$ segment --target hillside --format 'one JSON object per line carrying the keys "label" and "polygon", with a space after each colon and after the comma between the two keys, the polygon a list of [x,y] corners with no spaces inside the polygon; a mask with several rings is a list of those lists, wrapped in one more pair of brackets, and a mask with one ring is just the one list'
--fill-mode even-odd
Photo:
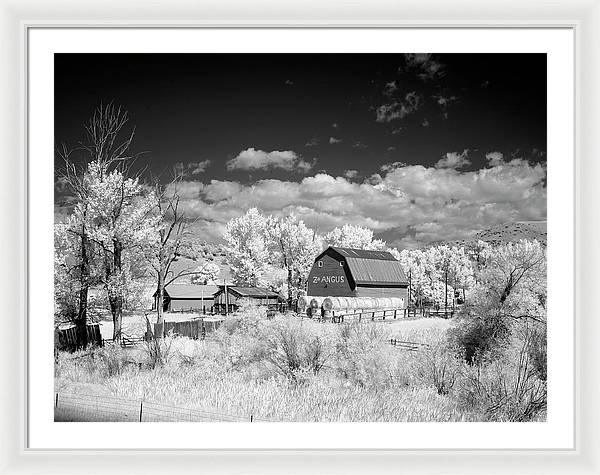
{"label": "hillside", "polygon": [[523,222],[506,223],[490,227],[476,233],[471,237],[460,240],[448,241],[444,242],[440,241],[430,243],[430,245],[436,245],[445,244],[451,246],[465,246],[480,240],[495,245],[522,239],[531,240],[537,240],[545,246],[547,243],[547,221],[521,221]]}

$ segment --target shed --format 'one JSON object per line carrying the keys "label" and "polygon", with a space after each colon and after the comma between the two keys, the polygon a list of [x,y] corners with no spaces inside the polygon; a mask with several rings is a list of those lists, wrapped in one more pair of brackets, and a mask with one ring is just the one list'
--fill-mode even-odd
{"label": "shed", "polygon": [[[164,296],[163,311],[170,312],[197,311],[206,312],[211,310],[214,303],[214,294],[219,290],[217,286],[205,285],[179,284],[170,284],[165,287]],[[158,291],[154,293],[154,299],[153,310],[157,310],[158,298]]]}
{"label": "shed", "polygon": [[224,285],[220,285],[214,297],[215,311],[222,313],[227,309],[228,312],[233,312],[239,308],[241,300],[248,300],[258,305],[266,306],[270,309],[275,310],[279,310],[284,300],[277,292],[267,289],[256,287],[248,287]]}
{"label": "shed", "polygon": [[309,274],[307,286],[307,293],[312,296],[343,297],[356,297],[401,298],[408,304],[408,281],[399,261],[390,253],[385,251],[366,250],[337,247],[329,247],[317,256]]}

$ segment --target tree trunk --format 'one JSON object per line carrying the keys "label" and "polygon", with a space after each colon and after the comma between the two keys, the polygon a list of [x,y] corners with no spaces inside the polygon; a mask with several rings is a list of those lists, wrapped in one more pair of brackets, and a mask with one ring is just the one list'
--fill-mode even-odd
{"label": "tree trunk", "polygon": [[292,295],[293,282],[292,281],[292,269],[288,267],[288,275],[287,279],[288,293],[288,309],[291,309],[292,307],[293,300]]}
{"label": "tree trunk", "polygon": [[448,272],[446,268],[445,275],[445,313],[447,312],[448,304],[447,299],[448,301],[448,294],[447,296],[448,288]]}
{"label": "tree trunk", "polygon": [[[113,320],[113,340],[120,343],[122,338],[122,318],[123,296],[123,292],[122,283],[120,282],[114,290],[109,298]],[[113,242],[113,274],[121,278],[122,268],[122,244],[117,238]]]}
{"label": "tree trunk", "polygon": [[164,329],[164,316],[163,311],[164,303],[164,299],[165,277],[162,268],[158,273],[157,298],[157,322],[156,329],[154,333],[155,338],[159,339],[163,337]]}
{"label": "tree trunk", "polygon": [[89,257],[87,252],[88,242],[85,228],[85,224],[82,229],[81,240],[80,286],[79,295],[79,306],[77,318],[75,322],[77,347],[84,349],[86,348],[88,343],[87,324],[87,306],[89,282],[89,274],[90,270],[89,263]]}

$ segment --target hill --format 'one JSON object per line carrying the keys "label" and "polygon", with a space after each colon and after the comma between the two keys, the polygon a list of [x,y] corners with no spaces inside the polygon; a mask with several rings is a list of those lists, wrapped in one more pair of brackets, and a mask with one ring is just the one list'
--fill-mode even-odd
{"label": "hill", "polygon": [[461,240],[447,241],[438,241],[430,243],[431,246],[444,244],[450,246],[466,246],[480,240],[495,245],[517,241],[522,239],[539,241],[542,245],[546,246],[547,242],[547,221],[523,221],[521,222],[506,223],[490,227],[476,233],[470,237]]}

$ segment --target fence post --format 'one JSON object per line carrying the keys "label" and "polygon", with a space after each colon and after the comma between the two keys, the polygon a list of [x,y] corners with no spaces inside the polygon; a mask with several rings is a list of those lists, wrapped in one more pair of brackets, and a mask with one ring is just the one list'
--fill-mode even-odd
{"label": "fence post", "polygon": [[251,414],[250,418],[250,422],[253,422],[253,415]]}
{"label": "fence post", "polygon": [[57,407],[58,406],[59,394],[60,393],[56,393],[55,402],[55,407]]}
{"label": "fence post", "polygon": [[141,400],[140,404],[139,421],[140,422],[142,422],[143,407],[143,403]]}

